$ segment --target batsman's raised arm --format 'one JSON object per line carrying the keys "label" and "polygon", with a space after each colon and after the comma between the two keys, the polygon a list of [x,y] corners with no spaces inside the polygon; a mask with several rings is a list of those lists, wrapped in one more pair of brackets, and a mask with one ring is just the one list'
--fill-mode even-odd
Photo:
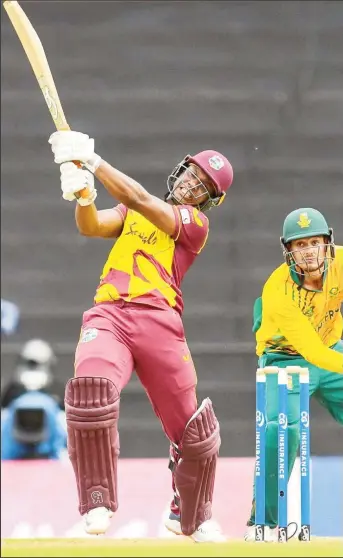
{"label": "batsman's raised arm", "polygon": [[[49,138],[55,158],[55,162],[61,165],[61,177],[63,197],[68,200],[74,200],[78,191],[88,187],[89,193],[89,198],[77,198],[79,206],[76,211],[76,219],[78,227],[81,233],[90,236],[116,237],[120,234],[122,221],[117,211],[111,210],[102,213],[96,210],[94,203],[97,194],[94,183],[92,172],[105,187],[110,195],[130,209],[135,210],[168,235],[173,236],[176,228],[176,220],[174,211],[171,205],[152,195],[136,181],[113,167],[94,152],[94,140],[79,132],[56,132]],[[91,172],[78,168],[69,161],[80,160]]]}
{"label": "batsman's raised arm", "polygon": [[94,173],[97,178],[114,198],[123,203],[127,208],[135,210],[146,218],[158,228],[170,236],[174,236],[176,225],[175,215],[172,206],[151,194],[141,185],[120,171],[111,166],[109,163],[101,159],[97,168]]}
{"label": "batsman's raised arm", "polygon": [[[120,211],[115,208],[101,210],[97,210],[94,201],[97,195],[97,191],[94,187],[94,177],[88,170],[77,167],[73,162],[65,162],[60,165],[62,196],[67,201],[77,201],[75,212],[75,218],[78,230],[83,235],[92,237],[111,238],[116,238],[120,235],[123,225],[123,217]],[[85,188],[88,193],[88,197],[84,197],[78,196],[78,193]]]}

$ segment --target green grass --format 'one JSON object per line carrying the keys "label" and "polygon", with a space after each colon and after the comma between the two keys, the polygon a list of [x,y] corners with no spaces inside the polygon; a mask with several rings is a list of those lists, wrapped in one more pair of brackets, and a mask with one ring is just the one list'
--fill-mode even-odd
{"label": "green grass", "polygon": [[190,557],[270,557],[282,556],[303,557],[343,557],[343,540],[330,538],[314,538],[311,542],[307,543],[291,540],[287,544],[271,543],[247,543],[241,540],[229,540],[225,543],[211,544],[196,544],[190,540],[184,539],[169,541],[148,539],[130,540],[123,540],[103,538],[89,539],[63,539],[2,539],[1,544],[2,548],[1,557],[8,557],[110,557],[173,557],[177,556]]}

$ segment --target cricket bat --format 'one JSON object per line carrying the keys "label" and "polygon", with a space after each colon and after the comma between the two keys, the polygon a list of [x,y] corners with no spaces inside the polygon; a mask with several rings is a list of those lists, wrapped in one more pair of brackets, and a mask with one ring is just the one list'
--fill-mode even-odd
{"label": "cricket bat", "polygon": [[[65,116],[63,110],[50,68],[41,42],[33,26],[23,10],[17,1],[5,0],[3,5],[16,32],[23,47],[31,66],[43,95],[57,130],[61,131],[70,129]],[[77,193],[84,197],[88,197],[88,189],[86,188]],[[77,166],[81,166],[80,162],[74,161]]]}

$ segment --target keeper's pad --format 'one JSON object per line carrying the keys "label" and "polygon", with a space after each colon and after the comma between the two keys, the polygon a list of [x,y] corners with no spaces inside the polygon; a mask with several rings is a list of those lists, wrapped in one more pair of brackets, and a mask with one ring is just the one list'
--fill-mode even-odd
{"label": "keeper's pad", "polygon": [[94,508],[102,506],[110,509],[114,512],[118,509],[117,488],[117,464],[119,452],[119,436],[117,427],[119,415],[119,394],[114,384],[106,378],[81,377],[69,380],[66,387],[65,398],[65,405],[68,435],[68,453],[73,467],[77,482],[79,501],[79,512],[83,514]]}
{"label": "keeper's pad", "polygon": [[216,467],[219,449],[221,442],[219,424],[214,412],[211,400],[207,397],[187,424],[180,443],[177,449],[179,456],[174,469],[174,481],[180,500],[180,509],[181,529],[183,534],[188,536],[194,533],[201,524],[212,517],[212,504]]}

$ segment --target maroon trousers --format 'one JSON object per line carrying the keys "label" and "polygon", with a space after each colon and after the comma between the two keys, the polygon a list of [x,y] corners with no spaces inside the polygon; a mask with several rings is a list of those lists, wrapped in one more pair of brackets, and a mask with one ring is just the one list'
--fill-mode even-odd
{"label": "maroon trousers", "polygon": [[84,313],[80,338],[75,355],[75,377],[103,377],[112,381],[120,393],[129,381],[134,370],[146,391],[156,415],[160,420],[166,436],[173,442],[179,443],[187,423],[197,409],[196,386],[197,380],[194,366],[185,337],[181,318],[175,310],[154,308],[142,304],[121,302],[103,303],[95,306]]}

